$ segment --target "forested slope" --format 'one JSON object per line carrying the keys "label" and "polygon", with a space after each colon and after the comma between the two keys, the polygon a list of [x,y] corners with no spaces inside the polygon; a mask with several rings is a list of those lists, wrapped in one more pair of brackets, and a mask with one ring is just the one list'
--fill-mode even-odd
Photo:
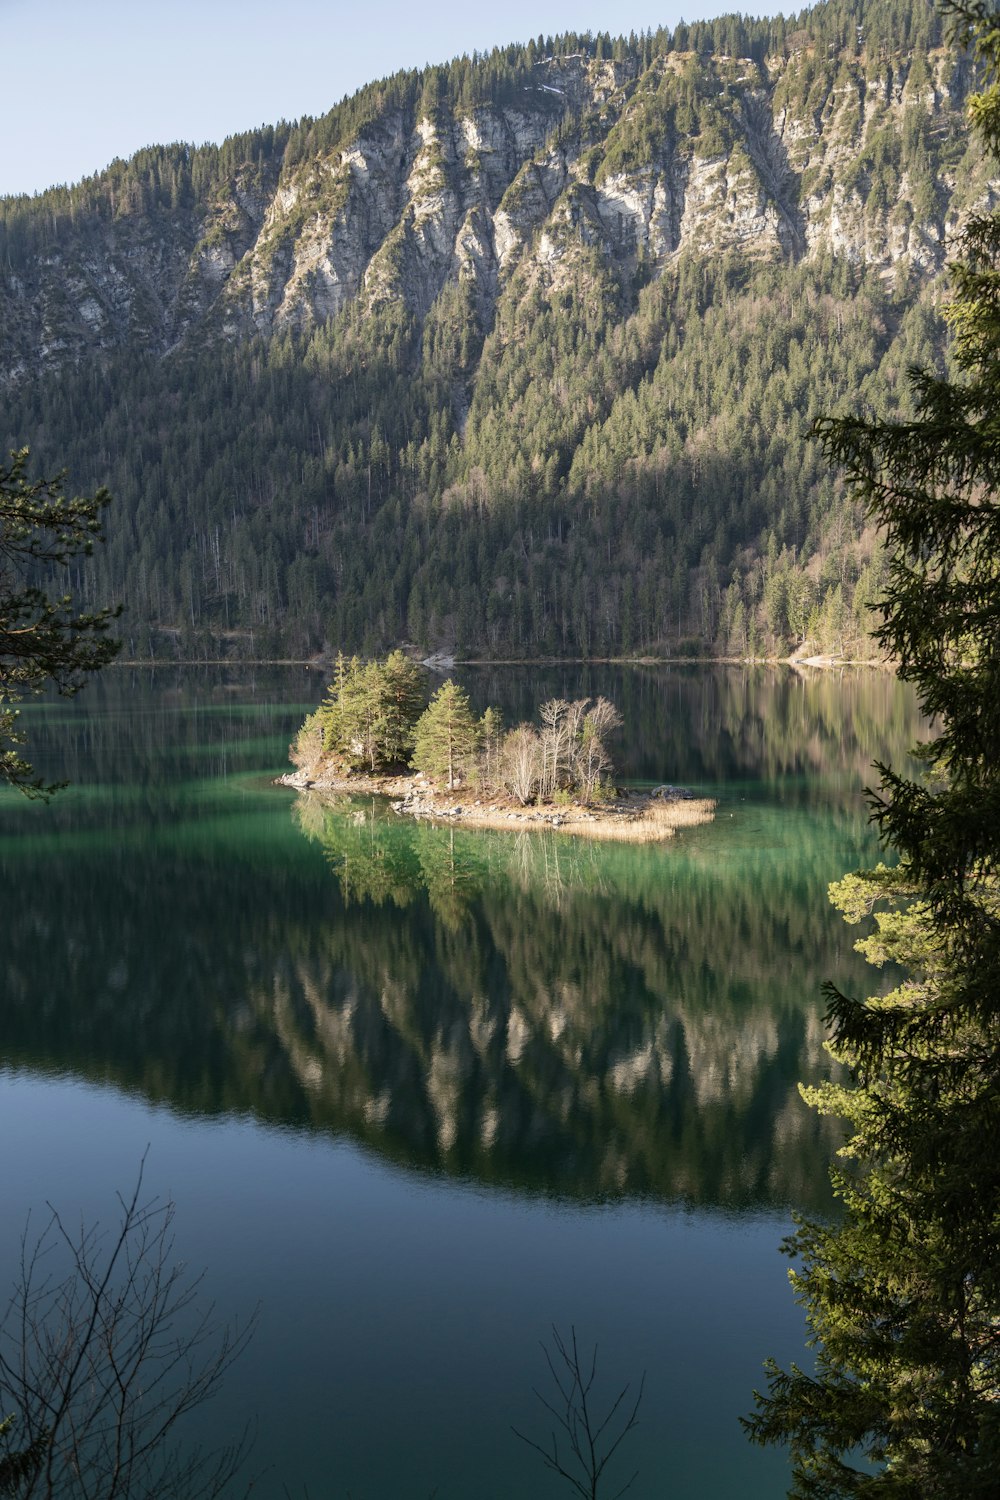
{"label": "forested slope", "polygon": [[41,466],[69,464],[75,487],[107,482],[117,497],[106,546],[76,582],[85,596],[125,603],[123,631],[132,653],[311,653],[324,644],[374,650],[403,640],[475,654],[594,654],[712,647],[741,654],[801,644],[850,650],[881,568],[878,550],[808,436],[814,415],[866,401],[894,409],[908,363],[936,361],[941,345],[935,306],[950,235],[993,192],[983,164],[967,151],[962,110],[974,77],[924,2],[834,0],[794,19],[752,23],[735,18],[627,39],[567,35],[375,83],[322,118],[232,138],[219,148],[154,147],[77,186],[0,204],[0,441],[31,445]]}

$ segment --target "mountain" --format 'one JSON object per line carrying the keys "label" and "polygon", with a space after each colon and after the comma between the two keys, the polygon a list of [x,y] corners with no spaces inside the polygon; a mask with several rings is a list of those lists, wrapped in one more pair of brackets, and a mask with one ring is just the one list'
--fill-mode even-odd
{"label": "mountain", "polygon": [[987,167],[967,150],[963,110],[975,76],[923,0],[833,0],[791,20],[751,22],[735,17],[645,36],[549,38],[374,83],[321,118],[233,137],[220,147],[153,147],[76,186],[0,203],[0,422],[8,447],[30,443],[41,466],[69,464],[75,486],[108,483],[116,496],[107,545],[76,583],[87,596],[125,603],[124,630],[133,654],[308,652],[327,645],[370,649],[403,640],[490,655],[719,648],[741,654],[802,643],[850,649],[880,575],[880,550],[808,435],[817,413],[865,402],[903,411],[906,365],[941,360],[938,293],[955,228],[994,193]]}

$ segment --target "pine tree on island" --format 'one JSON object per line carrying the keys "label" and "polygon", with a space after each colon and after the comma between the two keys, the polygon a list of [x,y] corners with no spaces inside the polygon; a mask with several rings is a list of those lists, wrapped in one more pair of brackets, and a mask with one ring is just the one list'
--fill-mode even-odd
{"label": "pine tree on island", "polygon": [[445,779],[448,791],[455,789],[457,774],[464,781],[474,769],[474,758],[480,742],[481,731],[465,691],[448,679],[434,695],[415,726],[411,765],[435,782]]}
{"label": "pine tree on island", "polygon": [[[390,766],[406,763],[413,746],[413,728],[426,700],[420,668],[397,649],[383,661],[359,662],[357,656],[348,661],[339,653],[329,694],[317,712],[323,750],[350,768],[364,766],[373,773]],[[306,727],[314,726],[311,718]]]}

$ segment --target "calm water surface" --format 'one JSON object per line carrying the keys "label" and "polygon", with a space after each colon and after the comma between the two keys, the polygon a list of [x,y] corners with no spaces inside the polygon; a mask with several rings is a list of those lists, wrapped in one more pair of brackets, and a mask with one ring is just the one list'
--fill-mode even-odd
{"label": "calm water surface", "polygon": [[802,1107],[795,1083],[826,1075],[820,981],[874,986],[826,899],[828,881],[876,856],[862,795],[873,757],[901,758],[920,730],[911,696],[889,677],[711,669],[466,671],[462,677],[478,707],[499,702],[513,723],[549,694],[608,693],[628,719],[618,759],[632,781],[677,781],[720,798],[717,822],[655,849],[414,826],[367,800],[334,811],[270,786],[294,729],[325,686],[308,671],[118,671],[94,682],[81,699],[35,706],[23,715],[39,770],[74,783],[48,808],[0,797],[0,871],[5,935],[0,957],[0,1123],[6,1187],[0,1277],[10,1283],[25,1215],[45,1205],[110,1222],[115,1189],[130,1186],[147,1143],[149,1189],[176,1199],[178,1246],[227,1316],[261,1307],[259,1334],[200,1426],[211,1437],[256,1414],[255,1495],[386,1497],[544,1497],[563,1488],[510,1433],[511,1423],[544,1440],[547,1429],[531,1391],[545,1376],[538,1345],[553,1322],[598,1346],[606,1389],[647,1372],[641,1423],[618,1474],[641,1471],[631,1494],[686,1500],[784,1495],[784,1459],[747,1448],[738,1426],[765,1355],[802,1358],[802,1326],[777,1249],[795,1207],[827,1212],[826,1164],[837,1133]]}

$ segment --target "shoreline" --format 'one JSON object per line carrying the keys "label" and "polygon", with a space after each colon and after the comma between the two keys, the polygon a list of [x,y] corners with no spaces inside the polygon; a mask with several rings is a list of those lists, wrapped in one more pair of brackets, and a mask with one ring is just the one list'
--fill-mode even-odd
{"label": "shoreline", "polygon": [[[842,669],[876,669],[895,672],[895,665],[880,658],[844,658],[824,655],[777,657],[661,656],[642,655],[612,657],[461,657],[447,658],[448,666],[438,665],[433,659],[418,659],[418,664],[444,675],[453,668],[585,666],[637,666],[644,667],[689,666],[789,667],[793,670],[807,668],[823,671]],[[108,671],[116,668],[153,669],[200,667],[258,668],[263,667],[298,667],[328,673],[333,664],[333,658],[217,658],[116,658],[101,670]]]}
{"label": "shoreline", "polygon": [[640,843],[662,842],[673,837],[679,829],[698,826],[713,821],[717,804],[714,799],[695,797],[681,788],[659,786],[648,792],[622,791],[612,801],[597,808],[575,802],[521,805],[508,798],[469,795],[470,788],[446,794],[434,788],[420,773],[392,775],[357,773],[345,777],[330,774],[311,777],[300,771],[286,772],[274,782],[329,803],[348,796],[379,796],[387,799],[396,815],[447,826],[460,826],[514,832],[556,832],[598,840]]}

